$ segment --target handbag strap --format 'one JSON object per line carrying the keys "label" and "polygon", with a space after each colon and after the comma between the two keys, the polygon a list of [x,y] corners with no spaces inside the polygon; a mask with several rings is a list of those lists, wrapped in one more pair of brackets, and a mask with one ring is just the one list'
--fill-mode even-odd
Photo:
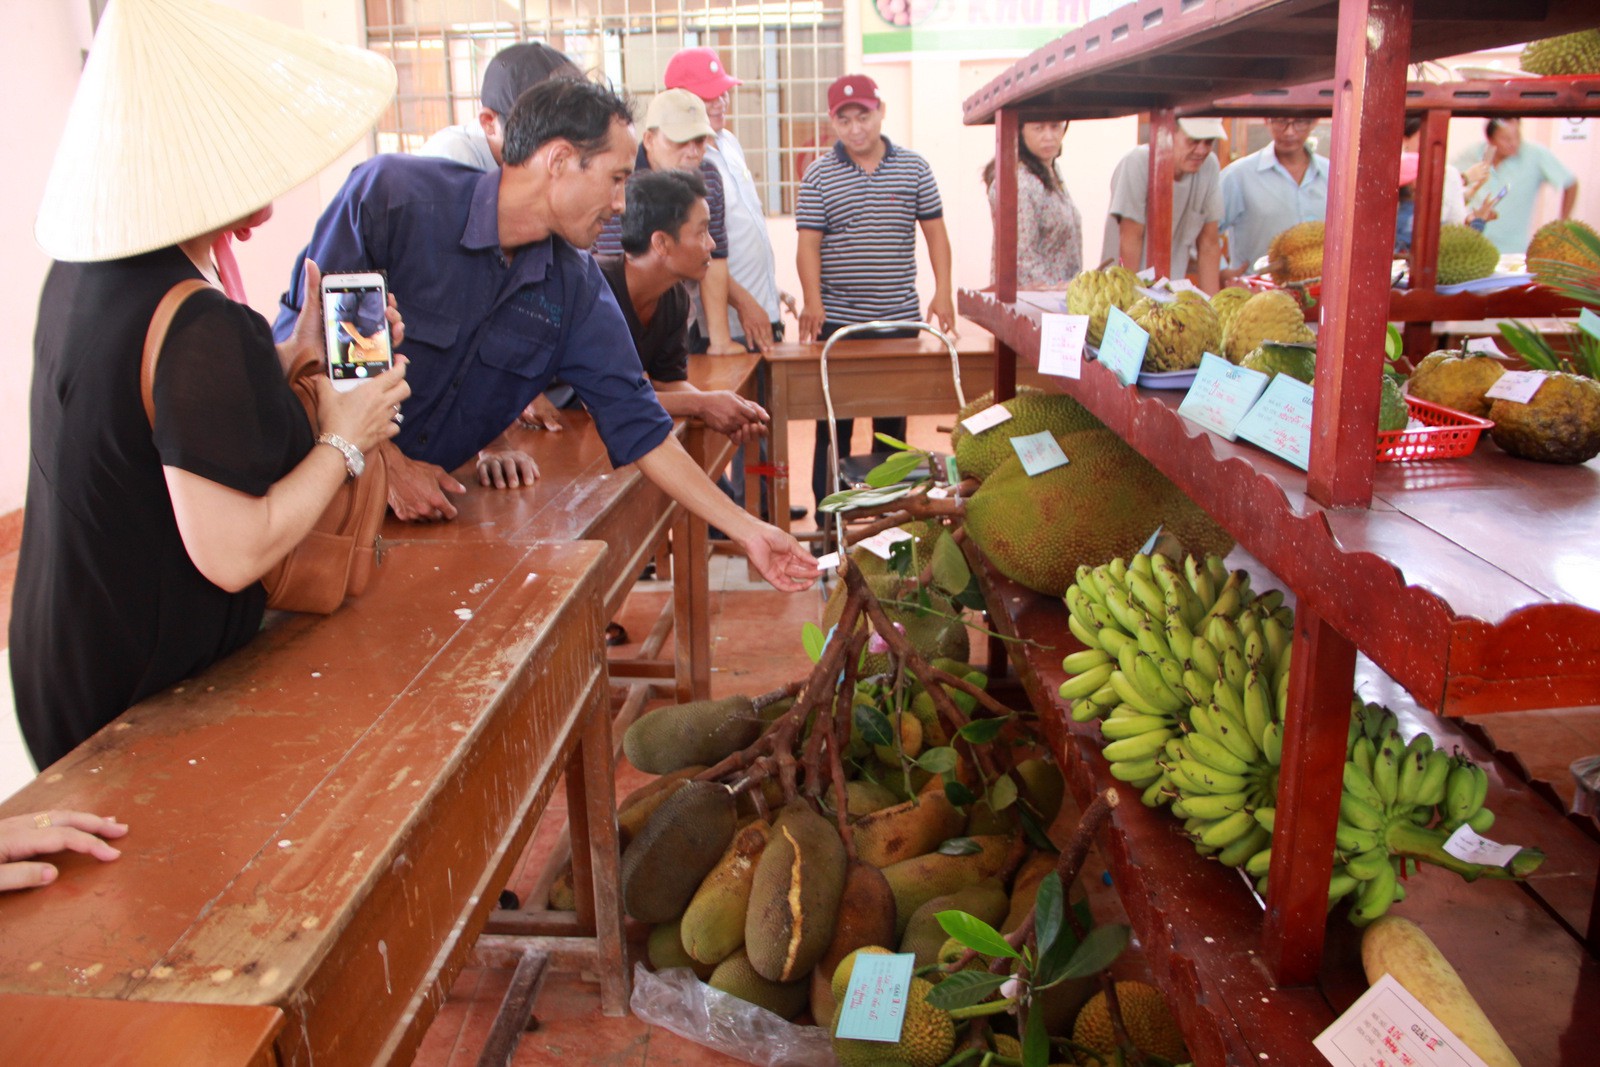
{"label": "handbag strap", "polygon": [[143,352],[140,379],[142,401],[147,420],[153,430],[155,409],[153,392],[156,366],[170,326],[178,310],[186,299],[197,291],[212,287],[203,279],[187,279],[176,284],[165,294],[154,312],[146,336]]}

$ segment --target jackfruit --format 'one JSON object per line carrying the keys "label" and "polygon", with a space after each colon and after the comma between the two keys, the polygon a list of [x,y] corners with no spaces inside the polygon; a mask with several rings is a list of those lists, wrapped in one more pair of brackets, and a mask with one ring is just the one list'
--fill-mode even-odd
{"label": "jackfruit", "polygon": [[1568,278],[1573,272],[1563,269],[1562,265],[1578,268],[1591,274],[1600,273],[1600,256],[1596,256],[1595,249],[1600,247],[1600,234],[1587,224],[1577,219],[1552,220],[1540,227],[1531,239],[1526,252],[1527,267],[1541,283],[1548,284]]}
{"label": "jackfruit", "polygon": [[[1187,1061],[1189,1057],[1182,1033],[1159,991],[1143,982],[1119,981],[1115,985],[1119,1008],[1127,1035],[1139,1050],[1175,1062]],[[1107,1007],[1105,995],[1102,991],[1091,998],[1080,1013],[1073,1030],[1073,1041],[1103,1054],[1108,1062],[1117,1045]],[[1094,1057],[1080,1051],[1077,1056],[1079,1064],[1085,1067],[1101,1062]]]}
{"label": "jackfruit", "polygon": [[684,967],[692,970],[700,980],[704,981],[710,978],[715,969],[715,963],[709,965],[696,960],[685,950],[681,940],[680,922],[674,921],[655,925],[648,936],[646,950],[650,966],[657,972],[673,968]]}
{"label": "jackfruit", "polygon": [[1009,933],[1018,928],[1032,910],[1040,883],[1058,864],[1058,855],[1035,850],[1024,862],[1015,875],[1006,914],[996,927],[1001,933]]}
{"label": "jackfruit", "polygon": [[1525,46],[1520,59],[1520,68],[1530,73],[1546,76],[1600,74],[1600,29],[1590,29],[1531,42]]}
{"label": "jackfruit", "polygon": [[1228,287],[1221,290],[1210,298],[1210,302],[1225,336],[1230,325],[1243,305],[1253,294],[1250,290],[1240,287]]}
{"label": "jackfruit", "polygon": [[962,813],[951,804],[942,791],[922,795],[858,819],[851,829],[858,858],[879,868],[930,852],[946,839],[960,832],[966,820]]}
{"label": "jackfruit", "polygon": [[847,811],[850,816],[858,820],[874,813],[894,806],[901,802],[894,793],[878,783],[862,780],[853,780],[846,783]]}
{"label": "jackfruit", "polygon": [[1008,897],[998,880],[990,878],[950,894],[942,895],[922,903],[908,920],[899,943],[901,953],[913,953],[916,957],[916,968],[921,969],[937,962],[939,952],[948,936],[936,918],[939,912],[952,910],[965,912],[993,927],[1003,920],[1009,905]]}
{"label": "jackfruit", "polygon": [[1411,396],[1480,418],[1487,417],[1492,401],[1486,398],[1486,391],[1504,374],[1504,368],[1492,357],[1455,350],[1438,350],[1428,355],[1416,366],[1408,380],[1407,390]]}
{"label": "jackfruit", "polygon": [[729,789],[716,783],[695,781],[682,786],[658,808],[621,856],[622,899],[627,914],[643,922],[660,923],[679,918],[702,881],[717,863],[734,836],[736,821],[735,803]]}
{"label": "jackfruit", "polygon": [[[927,659],[946,658],[965,660],[970,652],[970,643],[965,624],[958,617],[959,611],[951,601],[936,593],[929,594],[929,609],[923,610],[918,604],[912,581],[890,574],[870,575],[866,576],[868,587],[879,600],[891,622],[900,624],[908,641]],[[844,582],[837,582],[824,607],[821,628],[826,633],[836,626],[841,615],[846,594]],[[888,672],[890,665],[887,653],[868,652],[864,655],[861,673],[864,677]],[[867,627],[864,612],[859,626]]]}
{"label": "jackfruit", "polygon": [[716,865],[700,884],[684,912],[681,922],[683,948],[694,960],[715,965],[743,945],[749,898],[756,865],[770,838],[771,826],[759,819],[740,828]]}
{"label": "jackfruit", "polygon": [[846,878],[847,853],[835,827],[800,800],[786,806],[774,826],[772,836],[756,867],[746,916],[745,943],[756,971],[774,982],[793,982],[803,978],[829,947]]}
{"label": "jackfruit", "polygon": [[1543,383],[1528,404],[1500,399],[1493,400],[1488,416],[1495,423],[1490,433],[1496,444],[1509,454],[1525,459],[1558,464],[1581,464],[1600,453],[1600,383],[1590,378],[1559,372],[1547,372]]}
{"label": "jackfruit", "polygon": [[873,746],[874,753],[880,761],[891,767],[898,766],[902,755],[908,759],[914,759],[920,752],[923,746],[921,721],[908,710],[892,713],[889,717],[890,729],[898,733],[899,749],[897,754],[894,744],[878,744]]}
{"label": "jackfruit", "polygon": [[887,882],[878,868],[856,859],[848,865],[844,890],[836,916],[834,934],[814,970],[830,978],[842,959],[863,947],[893,942],[896,922],[894,897]]}
{"label": "jackfruit", "polygon": [[1254,294],[1238,308],[1223,338],[1223,355],[1231,362],[1238,364],[1252,351],[1264,342],[1314,343],[1316,337],[1304,320],[1304,310],[1292,295],[1280,290],[1270,290]]}
{"label": "jackfruit", "polygon": [[1499,252],[1493,242],[1473,228],[1463,224],[1446,224],[1441,227],[1439,238],[1437,285],[1453,285],[1486,277],[1494,273],[1499,260]]}
{"label": "jackfruit", "polygon": [[1016,765],[1017,776],[1022,780],[1019,794],[1038,816],[1041,829],[1048,830],[1057,817],[1065,798],[1066,784],[1060,766],[1051,759],[1031,758]]}
{"label": "jackfruit", "polygon": [[1205,352],[1216,353],[1221,346],[1221,325],[1215,313],[1204,299],[1178,299],[1168,303],[1142,298],[1129,307],[1127,314],[1149,334],[1141,369],[1154,373],[1188,370],[1198,367]]}
{"label": "jackfruit", "polygon": [[1271,241],[1268,252],[1269,269],[1274,282],[1280,286],[1310,281],[1321,277],[1325,226],[1323,221],[1311,221],[1297,224],[1278,234]]}
{"label": "jackfruit", "polygon": [[857,955],[890,954],[892,950],[881,945],[868,945],[848,953],[834,968],[830,980],[831,986],[830,991],[835,1002],[842,999],[849,983]]}
{"label": "jackfruit", "polygon": [[1314,345],[1267,342],[1258,346],[1239,362],[1242,367],[1267,374],[1270,379],[1281,372],[1297,380],[1310,384],[1314,378],[1316,349]]}
{"label": "jackfruit", "polygon": [[[891,1043],[833,1037],[833,1046],[841,1067],[872,1067],[886,1061],[903,1063],[908,1067],[939,1067],[953,1052],[956,1038],[954,1021],[948,1012],[928,1004],[926,998],[934,986],[924,979],[912,977],[899,1041]],[[839,1008],[831,1021],[830,1032],[837,1032]]]}
{"label": "jackfruit", "polygon": [[1196,557],[1229,552],[1233,540],[1140,454],[1109,430],[1090,430],[1067,435],[1057,439],[1070,462],[1031,478],[1016,458],[1002,465],[966,503],[965,530],[973,542],[1004,575],[1037,591],[1059,597],[1074,580],[1078,565],[1097,566],[1119,556],[1131,559],[1158,526],[1166,525]]}
{"label": "jackfruit", "polygon": [[1113,266],[1106,270],[1084,270],[1073,278],[1066,289],[1065,302],[1069,314],[1090,316],[1087,337],[1087,344],[1098,346],[1102,340],[1108,313],[1112,306],[1124,311],[1134,302],[1139,281],[1135,274],[1120,266]]}
{"label": "jackfruit", "polygon": [[627,728],[623,740],[623,751],[630,763],[646,773],[666,774],[694,764],[710,766],[754,743],[766,726],[747,696],[732,696],[663,707],[646,713]]}
{"label": "jackfruit", "polygon": [[710,986],[788,1019],[798,1016],[806,1007],[809,995],[809,982],[806,977],[790,982],[778,982],[767,979],[754,968],[746,953],[742,949],[719,964],[707,981]]}
{"label": "jackfruit", "polygon": [[993,835],[969,839],[979,845],[980,851],[963,855],[948,855],[936,852],[893,864],[882,870],[896,901],[896,938],[903,937],[911,916],[929,900],[956,892],[997,875],[1004,866],[1014,840],[1011,836]]}
{"label": "jackfruit", "polygon": [[1000,405],[1012,414],[1011,418],[975,435],[958,426],[950,435],[958,470],[963,478],[985,479],[1003,462],[1016,454],[1010,438],[1029,435],[1047,430],[1056,435],[1083,429],[1098,428],[1103,425],[1073,398],[1062,394],[1052,394],[1028,388]]}

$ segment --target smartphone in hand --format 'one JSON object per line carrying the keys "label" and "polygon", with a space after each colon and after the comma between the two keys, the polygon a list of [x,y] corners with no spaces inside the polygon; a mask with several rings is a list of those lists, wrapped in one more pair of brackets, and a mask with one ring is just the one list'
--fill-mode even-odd
{"label": "smartphone in hand", "polygon": [[380,272],[323,274],[321,285],[329,376],[336,390],[349,390],[391,368],[393,357],[386,313],[387,299],[385,279]]}

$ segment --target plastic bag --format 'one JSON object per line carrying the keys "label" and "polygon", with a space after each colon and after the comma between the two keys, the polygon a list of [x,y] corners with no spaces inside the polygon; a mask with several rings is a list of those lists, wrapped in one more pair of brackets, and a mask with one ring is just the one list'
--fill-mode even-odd
{"label": "plastic bag", "polygon": [[1600,818],[1600,803],[1596,803],[1600,795],[1600,756],[1591,756],[1577,759],[1569,766],[1575,781],[1575,795],[1570,809],[1577,814]]}
{"label": "plastic bag", "polygon": [[795,1025],[764,1009],[704,984],[688,968],[673,968],[654,973],[636,963],[630,1008],[638,1018],[725,1054],[762,1067],[838,1067],[828,1033],[823,1028]]}

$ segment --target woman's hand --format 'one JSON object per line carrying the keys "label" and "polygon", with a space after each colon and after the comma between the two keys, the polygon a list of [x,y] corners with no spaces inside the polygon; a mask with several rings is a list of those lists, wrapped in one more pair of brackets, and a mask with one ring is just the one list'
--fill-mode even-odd
{"label": "woman's hand", "polygon": [[32,857],[70,850],[90,855],[102,861],[114,860],[122,853],[107,843],[104,838],[119,838],[127,833],[128,827],[111,818],[78,811],[62,810],[0,819],[0,892],[48,885],[57,879],[58,871],[53,864],[42,862],[24,862]]}
{"label": "woman's hand", "polygon": [[399,433],[401,403],[411,394],[405,379],[406,359],[397,354],[393,368],[345,392],[337,391],[326,377],[317,379],[321,430],[341,436],[365,452]]}

